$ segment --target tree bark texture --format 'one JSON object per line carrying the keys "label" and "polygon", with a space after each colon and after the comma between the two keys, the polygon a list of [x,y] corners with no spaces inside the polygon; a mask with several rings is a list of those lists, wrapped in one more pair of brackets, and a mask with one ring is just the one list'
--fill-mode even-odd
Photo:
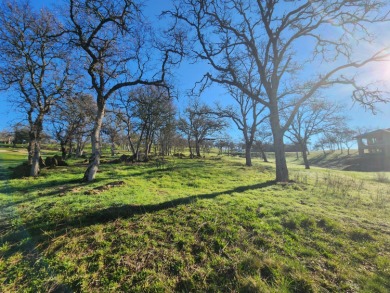
{"label": "tree bark texture", "polygon": [[196,139],[196,146],[195,144],[196,150],[196,155],[197,157],[201,157],[200,148],[200,144]]}
{"label": "tree bark texture", "polygon": [[252,166],[251,153],[251,143],[247,141],[245,144],[245,154],[246,162],[246,166]]}
{"label": "tree bark texture", "polygon": [[99,104],[98,108],[98,112],[96,117],[92,135],[91,134],[92,153],[88,167],[84,174],[83,181],[90,182],[94,180],[100,164],[101,150],[101,146],[100,135],[102,123],[104,116],[105,108],[105,104],[101,105]]}
{"label": "tree bark texture", "polygon": [[38,117],[35,122],[30,124],[31,131],[30,132],[29,153],[29,162],[31,156],[31,163],[30,176],[35,177],[39,176],[40,168],[39,163],[40,155],[40,151],[41,135],[43,128],[43,119],[42,115],[38,116]]}
{"label": "tree bark texture", "polygon": [[278,108],[276,104],[273,104],[270,109],[271,114],[270,117],[270,121],[273,137],[275,154],[276,172],[276,182],[289,182],[289,174],[285,154],[285,147],[283,137],[284,139],[284,131],[281,129],[279,117]]}
{"label": "tree bark texture", "polygon": [[261,155],[264,162],[268,162],[268,161],[266,153],[265,153],[263,148],[261,148]]}
{"label": "tree bark texture", "polygon": [[305,169],[310,169],[310,165],[308,159],[308,155],[307,148],[305,143],[303,143],[302,145],[301,143],[302,152],[302,156],[304,161]]}
{"label": "tree bark texture", "polygon": [[65,160],[66,158],[67,152],[66,148],[66,144],[65,142],[61,142],[60,145],[61,145],[61,149],[62,159]]}
{"label": "tree bark texture", "polygon": [[30,176],[35,177],[36,177],[39,175],[40,169],[39,163],[40,153],[40,141],[36,139],[32,143],[34,152],[33,150],[33,154],[32,161],[30,172]]}

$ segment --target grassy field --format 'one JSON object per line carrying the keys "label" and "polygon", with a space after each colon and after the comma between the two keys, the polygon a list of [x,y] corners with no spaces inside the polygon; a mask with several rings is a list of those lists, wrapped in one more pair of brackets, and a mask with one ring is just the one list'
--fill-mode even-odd
{"label": "grassy field", "polygon": [[198,160],[168,158],[163,164],[154,162],[139,164],[102,164],[95,183],[87,184],[79,182],[85,167],[81,161],[71,160],[70,166],[43,170],[39,178],[8,179],[9,166],[14,166],[26,157],[22,150],[0,149],[0,212],[0,292],[390,292],[390,173],[348,172],[315,167],[305,171],[293,155],[289,157],[292,183],[284,185],[274,183],[274,165],[256,160],[253,167],[244,167],[244,159],[213,156]]}

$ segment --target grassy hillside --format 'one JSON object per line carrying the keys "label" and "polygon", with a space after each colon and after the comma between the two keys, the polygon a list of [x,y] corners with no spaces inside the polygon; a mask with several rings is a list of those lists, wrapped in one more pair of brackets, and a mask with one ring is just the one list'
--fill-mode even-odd
{"label": "grassy hillside", "polygon": [[296,182],[285,185],[275,184],[273,163],[263,164],[257,159],[253,168],[244,167],[244,159],[213,156],[202,160],[169,159],[163,163],[131,164],[103,164],[93,185],[79,182],[85,167],[81,161],[72,161],[70,166],[43,170],[40,178],[6,179],[7,167],[24,158],[22,154],[9,150],[0,152],[0,163],[2,175],[0,194],[0,287],[2,292],[222,292],[390,292],[390,194],[389,173],[359,173],[316,168],[306,171],[290,157],[291,178]]}

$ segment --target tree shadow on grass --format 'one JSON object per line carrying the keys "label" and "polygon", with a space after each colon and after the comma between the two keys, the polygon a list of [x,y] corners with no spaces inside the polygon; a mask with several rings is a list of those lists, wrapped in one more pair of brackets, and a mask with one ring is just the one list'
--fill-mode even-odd
{"label": "tree shadow on grass", "polygon": [[[48,214],[35,218],[30,222],[24,223],[15,230],[15,228],[4,227],[3,232],[9,228],[10,230],[2,235],[2,241],[16,244],[12,249],[3,254],[4,257],[8,257],[16,252],[20,252],[24,255],[28,255],[33,250],[39,246],[41,251],[44,251],[50,244],[53,238],[66,234],[71,228],[83,228],[98,224],[103,224],[112,222],[118,219],[128,219],[134,216],[149,213],[155,213],[165,210],[178,207],[184,205],[188,205],[202,199],[213,199],[221,195],[230,195],[234,193],[240,193],[251,190],[256,190],[268,187],[274,185],[276,181],[267,181],[262,183],[245,186],[241,186],[228,190],[217,192],[190,196],[183,198],[179,198],[155,204],[143,205],[124,205],[111,207],[83,214],[74,215],[68,218],[61,220],[49,219]],[[23,239],[30,239],[24,242]]]}
{"label": "tree shadow on grass", "polygon": [[195,195],[154,204],[142,205],[133,205],[129,204],[120,206],[115,206],[68,218],[61,221],[47,222],[47,219],[40,218],[35,221],[28,223],[24,223],[26,228],[30,233],[39,239],[43,231],[51,230],[56,231],[57,236],[67,230],[73,228],[81,228],[93,225],[106,223],[120,219],[126,219],[138,215],[148,213],[154,213],[172,208],[190,204],[201,199],[212,199],[222,195],[230,195],[234,193],[241,193],[250,190],[262,189],[275,184],[275,181],[267,181],[262,183],[245,186],[241,186],[228,190],[206,194]]}
{"label": "tree shadow on grass", "polygon": [[130,218],[138,214],[153,213],[183,205],[187,205],[201,199],[212,199],[222,195],[230,195],[234,193],[241,193],[250,190],[262,189],[275,184],[275,181],[267,181],[262,183],[245,186],[241,186],[228,190],[206,194],[195,195],[182,198],[179,198],[164,202],[155,204],[143,205],[126,205],[111,207],[90,213],[65,221],[62,226],[68,228],[76,227],[80,228],[92,225],[105,223],[119,219],[123,219]]}

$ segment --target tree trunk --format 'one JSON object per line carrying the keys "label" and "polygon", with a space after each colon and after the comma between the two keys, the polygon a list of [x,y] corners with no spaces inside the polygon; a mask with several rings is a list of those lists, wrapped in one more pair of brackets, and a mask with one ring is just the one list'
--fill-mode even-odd
{"label": "tree trunk", "polygon": [[39,165],[40,151],[40,141],[38,141],[37,139],[32,142],[33,148],[33,155],[31,167],[30,172],[30,176],[35,177],[36,177],[39,175],[40,169]]}
{"label": "tree trunk", "polygon": [[[33,145],[34,138],[33,137],[32,139],[30,134],[30,138],[27,149],[28,151],[28,165],[32,165],[33,158],[34,154]],[[16,147],[16,144],[15,145]]]}
{"label": "tree trunk", "polygon": [[264,150],[263,143],[260,142],[260,146],[261,158],[263,159],[264,163],[268,163],[268,160],[267,155]]}
{"label": "tree trunk", "polygon": [[145,123],[142,128],[141,133],[138,140],[134,156],[134,160],[137,161],[141,160],[140,159],[139,156],[140,152],[140,148],[144,133],[145,129]]}
{"label": "tree trunk", "polygon": [[248,141],[246,141],[245,144],[245,154],[246,162],[246,166],[252,166],[251,155],[251,143]]}
{"label": "tree trunk", "polygon": [[305,169],[310,169],[310,167],[307,155],[307,148],[305,144],[303,143],[301,144],[302,152],[302,156],[304,161]]}
{"label": "tree trunk", "polygon": [[73,138],[69,139],[69,145],[67,158],[71,158],[72,157],[73,149],[74,145],[73,147],[73,139],[71,139]]}
{"label": "tree trunk", "polygon": [[187,140],[188,144],[190,153],[190,158],[194,157],[193,156],[193,154],[192,149],[190,136],[189,135]]}
{"label": "tree trunk", "polygon": [[268,162],[267,156],[262,146],[260,150],[261,151],[261,155],[264,162]]}
{"label": "tree trunk", "polygon": [[149,161],[150,145],[148,141],[148,139],[146,139],[145,142],[145,147],[144,160],[145,162]]}
{"label": "tree trunk", "polygon": [[133,154],[134,157],[136,153],[134,146],[134,145],[131,139],[131,135],[129,131],[127,133],[127,137],[129,144],[129,146]]}
{"label": "tree trunk", "polygon": [[116,147],[114,142],[112,142],[111,145],[111,156],[115,156],[115,153]]}
{"label": "tree trunk", "polygon": [[288,182],[289,180],[289,176],[288,171],[285,154],[285,148],[283,140],[283,135],[281,131],[279,129],[279,133],[274,134],[273,139],[274,137],[275,160],[276,164],[276,181],[279,182]]}
{"label": "tree trunk", "polygon": [[200,144],[198,140],[195,141],[196,155],[197,157],[201,157],[200,148]]}
{"label": "tree trunk", "polygon": [[[27,149],[28,151],[28,165],[32,165],[35,153],[35,149],[37,136],[37,132],[35,131],[37,127],[36,124],[31,121],[30,123],[29,140]],[[32,174],[31,176],[33,176]]]}
{"label": "tree trunk", "polygon": [[86,142],[87,141],[83,141],[82,137],[78,139],[77,138],[76,147],[76,157],[81,157],[84,153],[84,149]]}
{"label": "tree trunk", "polygon": [[67,151],[66,150],[66,143],[62,141],[60,143],[61,151],[61,155],[63,160],[67,159],[66,158]]}
{"label": "tree trunk", "polygon": [[281,130],[277,104],[274,105],[271,105],[270,111],[271,113],[270,118],[270,122],[273,136],[274,144],[275,155],[276,171],[276,182],[289,182],[289,176],[286,159],[285,154],[285,147],[283,139],[284,135],[282,128]]}
{"label": "tree trunk", "polygon": [[95,120],[95,123],[91,137],[92,153],[88,167],[84,174],[83,181],[90,182],[94,180],[100,164],[101,150],[100,133],[105,110],[105,105],[103,101],[102,103],[98,103],[98,111],[97,116]]}
{"label": "tree trunk", "polygon": [[42,115],[39,115],[33,124],[30,120],[30,128],[29,139],[30,137],[29,146],[29,163],[31,162],[30,176],[35,177],[39,176],[40,168],[39,162],[40,160],[40,151],[41,135],[43,127],[43,119]]}

